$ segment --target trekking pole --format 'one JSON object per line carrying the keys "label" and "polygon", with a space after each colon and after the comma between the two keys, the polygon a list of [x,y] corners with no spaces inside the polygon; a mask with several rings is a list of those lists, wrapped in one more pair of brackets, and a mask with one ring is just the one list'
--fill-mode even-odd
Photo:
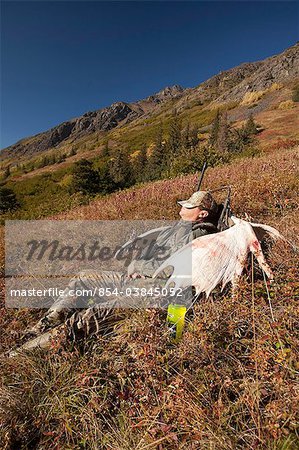
{"label": "trekking pole", "polygon": [[204,163],[201,171],[201,175],[198,183],[197,190],[198,191],[199,191],[202,183],[205,171],[207,167],[207,162],[205,161]]}

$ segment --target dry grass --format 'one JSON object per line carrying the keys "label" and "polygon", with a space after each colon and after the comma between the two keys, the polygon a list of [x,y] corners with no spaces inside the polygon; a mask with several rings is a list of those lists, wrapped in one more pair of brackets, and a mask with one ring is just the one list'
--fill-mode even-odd
{"label": "dry grass", "polygon": [[[183,338],[177,346],[169,345],[165,324],[165,313],[160,310],[128,313],[110,338],[92,339],[81,347],[73,346],[62,337],[46,355],[36,351],[11,360],[1,359],[0,430],[0,447],[4,449],[108,449],[119,450],[144,449],[295,450],[299,447],[298,424],[298,338],[298,287],[297,276],[299,265],[294,253],[286,246],[277,243],[269,256],[277,284],[269,288],[269,297],[263,280],[257,280],[252,288],[250,271],[243,277],[237,298],[217,293],[208,300],[203,299],[196,305],[193,319],[190,314]],[[239,160],[230,165],[208,170],[204,185],[212,189],[229,182],[233,185],[233,208],[239,216],[246,212],[255,220],[273,225],[298,245],[298,148],[290,150],[281,150],[266,156]],[[114,194],[59,216],[59,219],[103,219],[176,218],[178,211],[175,200],[189,196],[196,186],[196,177],[192,175],[158,182]],[[3,350],[12,346],[25,326],[34,322],[39,312],[11,311],[2,308],[0,312],[1,344]],[[274,323],[271,318],[269,299],[273,308]]]}

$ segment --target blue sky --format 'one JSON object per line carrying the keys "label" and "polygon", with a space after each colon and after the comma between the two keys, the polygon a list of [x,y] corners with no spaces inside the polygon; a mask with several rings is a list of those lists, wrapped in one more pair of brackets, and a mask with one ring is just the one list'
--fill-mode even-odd
{"label": "blue sky", "polygon": [[231,2],[227,1],[163,2],[137,1],[131,2],[69,1],[40,1],[27,2],[1,1],[1,148],[11,145],[20,139],[48,129],[64,121],[89,111],[99,109],[119,100],[129,102],[144,98],[168,85],[179,84],[185,87],[192,87],[221,71],[235,66],[243,62],[260,60],[281,52],[298,41],[298,3],[285,1]]}

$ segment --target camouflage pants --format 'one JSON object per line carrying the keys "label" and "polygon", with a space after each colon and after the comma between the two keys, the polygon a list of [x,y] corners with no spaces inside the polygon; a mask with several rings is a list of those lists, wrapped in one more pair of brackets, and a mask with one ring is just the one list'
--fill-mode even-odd
{"label": "camouflage pants", "polygon": [[71,279],[62,296],[57,299],[37,326],[38,329],[44,329],[49,326],[58,324],[70,317],[78,308],[85,309],[90,309],[103,310],[103,315],[115,308],[136,308],[163,307],[170,303],[167,289],[165,295],[161,297],[162,290],[168,278],[154,278],[149,277],[132,279],[128,277],[125,273],[112,271],[104,271],[88,270],[81,272],[76,276]]}

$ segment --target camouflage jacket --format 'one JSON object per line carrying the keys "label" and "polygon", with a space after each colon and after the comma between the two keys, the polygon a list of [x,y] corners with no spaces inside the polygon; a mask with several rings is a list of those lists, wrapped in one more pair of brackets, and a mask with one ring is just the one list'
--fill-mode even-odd
{"label": "camouflage jacket", "polygon": [[[206,222],[199,223],[180,220],[174,226],[168,227],[160,232],[155,242],[150,251],[146,249],[144,250],[138,259],[132,261],[128,267],[128,274],[131,274],[135,272],[146,276],[151,277],[162,262],[167,258],[192,240],[205,235],[208,234],[217,232],[217,228],[212,223]],[[163,254],[163,261],[161,259],[157,258],[158,252],[162,250]]]}

